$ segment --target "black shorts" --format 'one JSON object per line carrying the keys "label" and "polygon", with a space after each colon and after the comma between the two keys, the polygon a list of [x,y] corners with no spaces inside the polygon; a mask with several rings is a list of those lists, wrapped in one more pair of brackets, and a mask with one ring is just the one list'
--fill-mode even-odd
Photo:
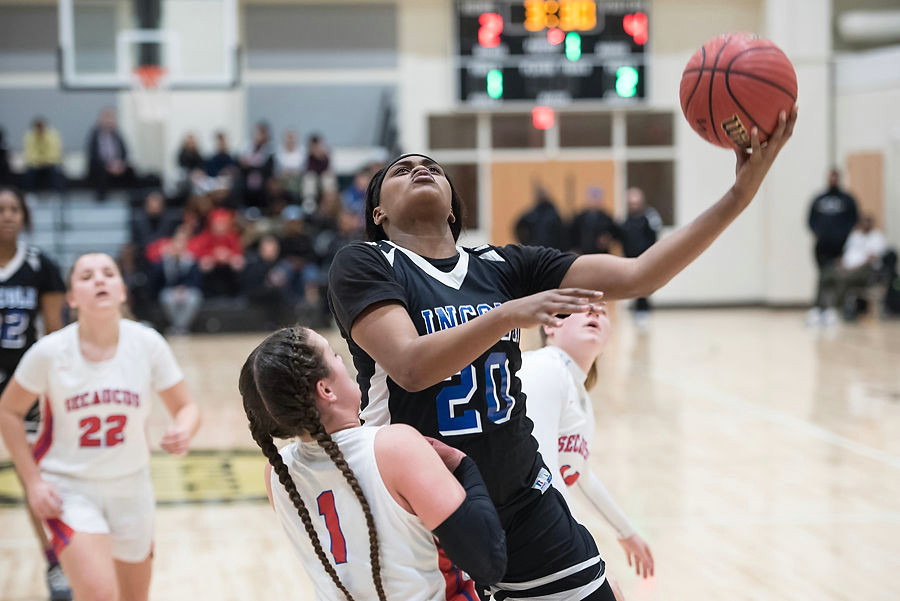
{"label": "black shorts", "polygon": [[495,601],[513,601],[521,599],[571,600],[613,598],[611,591],[605,584],[605,564],[589,531],[574,519],[561,494],[552,485],[543,492],[537,489],[532,489],[512,505],[498,510],[506,533],[508,554],[507,572],[502,581],[490,588]]}

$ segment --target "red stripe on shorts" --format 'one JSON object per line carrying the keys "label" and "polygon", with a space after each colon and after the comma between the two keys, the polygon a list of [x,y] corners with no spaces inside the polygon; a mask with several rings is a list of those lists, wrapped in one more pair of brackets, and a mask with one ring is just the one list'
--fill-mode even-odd
{"label": "red stripe on shorts", "polygon": [[478,597],[475,590],[475,583],[470,579],[456,566],[452,562],[438,543],[435,541],[438,553],[438,565],[445,581],[445,597],[447,601],[478,601]]}
{"label": "red stripe on shorts", "polygon": [[51,518],[46,521],[52,533],[52,538],[51,542],[53,549],[57,556],[62,552],[69,543],[75,531],[63,521],[55,518]]}

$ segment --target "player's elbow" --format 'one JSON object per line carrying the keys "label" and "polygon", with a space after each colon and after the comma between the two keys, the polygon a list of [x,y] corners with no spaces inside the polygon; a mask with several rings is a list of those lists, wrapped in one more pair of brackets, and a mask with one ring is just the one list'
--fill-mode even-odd
{"label": "player's elbow", "polygon": [[408,392],[420,392],[436,382],[429,383],[426,376],[421,367],[410,359],[404,367],[388,371],[390,378],[399,386]]}
{"label": "player's elbow", "polygon": [[507,566],[507,551],[505,543],[505,537],[501,537],[502,544],[496,545],[492,548],[490,553],[485,559],[485,565],[478,568],[477,573],[470,573],[470,575],[477,583],[487,585],[492,585],[501,581],[506,572]]}

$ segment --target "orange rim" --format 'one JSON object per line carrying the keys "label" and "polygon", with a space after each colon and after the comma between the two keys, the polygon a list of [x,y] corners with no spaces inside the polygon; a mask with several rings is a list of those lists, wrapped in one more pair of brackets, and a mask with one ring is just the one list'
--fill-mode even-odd
{"label": "orange rim", "polygon": [[155,65],[145,65],[139,67],[134,70],[135,75],[139,78],[143,87],[148,88],[154,88],[158,87],[159,82],[167,70],[159,66]]}

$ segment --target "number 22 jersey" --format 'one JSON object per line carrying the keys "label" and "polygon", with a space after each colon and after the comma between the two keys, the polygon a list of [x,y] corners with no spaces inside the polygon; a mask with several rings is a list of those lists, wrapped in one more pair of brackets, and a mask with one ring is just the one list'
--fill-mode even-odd
{"label": "number 22 jersey", "polygon": [[170,388],[182,380],[183,376],[167,343],[156,331],[131,320],[120,319],[118,347],[113,358],[100,362],[87,362],[80,353],[77,322],[42,338],[24,355],[14,375],[20,385],[41,398],[41,430],[32,451],[41,471],[77,478],[107,479],[133,474],[149,463],[149,447],[145,432],[145,422],[150,412],[152,393]]}
{"label": "number 22 jersey", "polygon": [[532,425],[525,413],[525,398],[516,374],[521,364],[518,329],[508,333],[466,368],[444,381],[418,392],[408,392],[393,381],[379,364],[351,339],[350,333],[353,323],[368,306],[385,301],[397,301],[405,307],[420,336],[461,325],[513,299],[558,287],[576,256],[552,249],[512,245],[501,247],[486,245],[472,249],[458,247],[456,256],[446,259],[427,259],[388,241],[352,243],[336,254],[329,277],[329,304],[344,338],[348,340],[362,394],[362,419],[368,424],[405,423],[472,456],[480,469],[494,504],[501,508],[532,487],[542,466],[537,459],[537,443],[531,435]]}

